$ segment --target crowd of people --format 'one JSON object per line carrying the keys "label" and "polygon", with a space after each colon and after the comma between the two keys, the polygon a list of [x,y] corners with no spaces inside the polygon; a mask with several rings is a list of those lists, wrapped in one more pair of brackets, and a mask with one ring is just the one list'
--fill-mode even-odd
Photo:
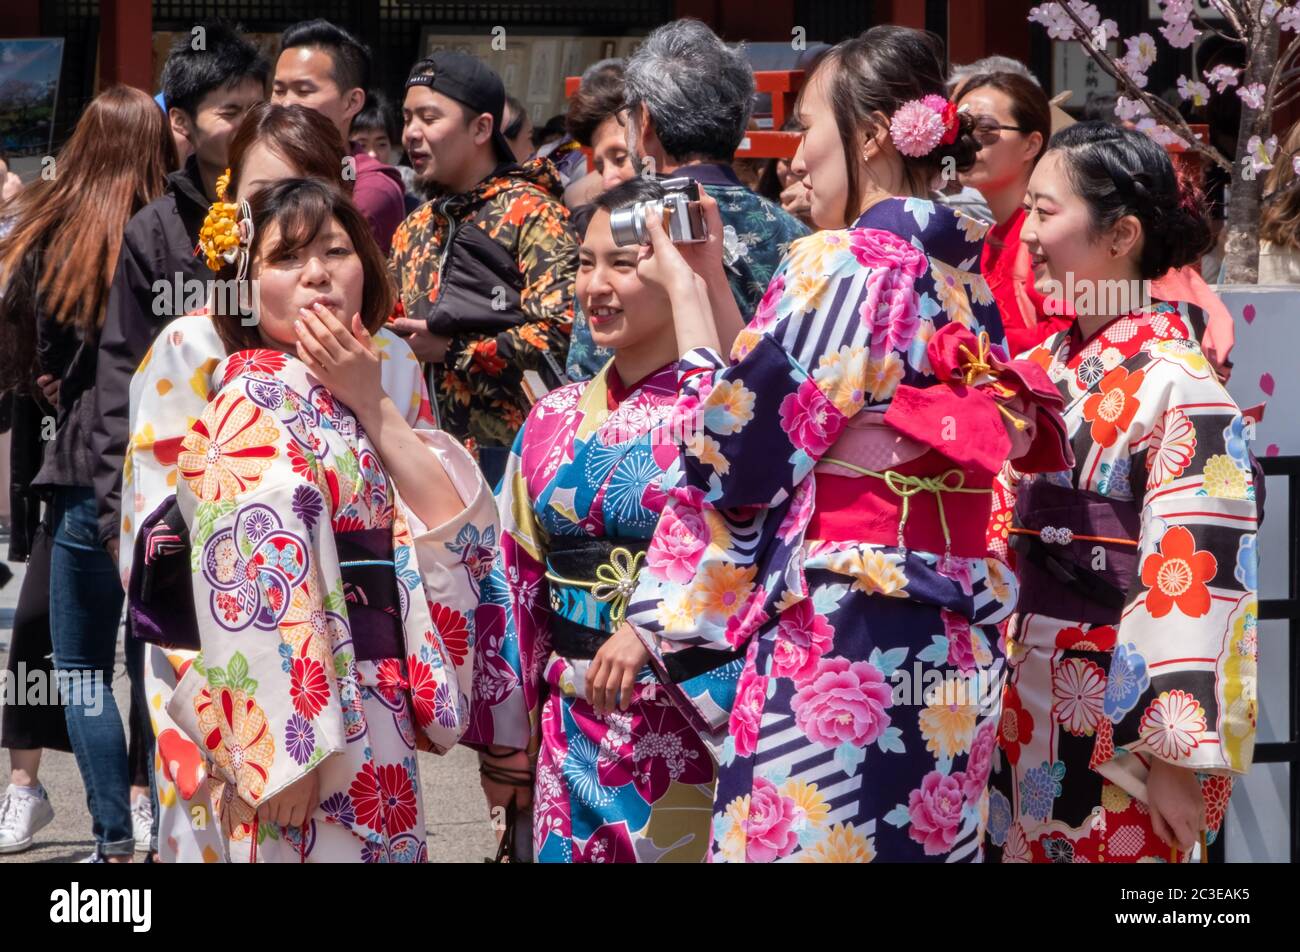
{"label": "crowd of people", "polygon": [[[110,684],[122,630],[132,700],[125,721],[110,692],[62,690],[56,704],[4,706],[0,745],[10,749],[11,780],[0,806],[0,854],[28,850],[54,813],[39,774],[43,749],[76,754],[99,862],[406,862],[427,859],[418,753],[472,747],[503,860],[551,862],[1188,861],[1218,835],[1234,779],[1250,769],[1256,717],[1256,532],[1265,494],[1243,415],[1228,393],[1232,322],[1195,267],[1214,242],[1197,189],[1150,137],[1118,124],[1065,118],[1022,64],[996,59],[949,73],[941,43],[925,31],[882,25],[827,49],[810,65],[793,115],[797,152],[756,166],[734,160],[752,118],[756,82],[743,52],[689,18],[656,28],[630,58],[588,67],[561,126],[537,128],[484,61],[442,50],[411,66],[399,112],[370,86],[370,51],[323,19],[291,26],[272,65],[231,25],[210,23],[204,49],[173,48],[156,98],[127,86],[106,89],[85,109],[46,180],[6,185],[0,213],[0,382],[12,436],[13,520],[9,559],[26,562],[8,663],[67,685]],[[1117,284],[1150,289],[1119,310],[1089,289]],[[694,195],[693,213],[668,223],[665,184]]]}

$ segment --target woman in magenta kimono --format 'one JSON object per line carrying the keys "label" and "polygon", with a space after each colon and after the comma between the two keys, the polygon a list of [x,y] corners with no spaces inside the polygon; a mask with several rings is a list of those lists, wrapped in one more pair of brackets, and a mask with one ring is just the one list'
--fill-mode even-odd
{"label": "woman in magenta kimono", "polygon": [[616,246],[610,228],[610,211],[663,196],[656,183],[636,177],[598,197],[580,252],[576,290],[596,342],[616,355],[595,378],[550,392],[534,406],[516,440],[498,497],[502,531],[499,556],[481,591],[471,721],[463,741],[481,750],[484,789],[497,820],[532,803],[535,858],[541,862],[698,862],[707,854],[715,764],[696,732],[663,689],[638,638],[620,623],[664,502],[661,482],[678,457],[670,426],[677,397],[676,350],[667,295],[636,275],[641,248]]}
{"label": "woman in magenta kimono", "polygon": [[824,230],[795,243],[773,280],[752,324],[740,331],[728,361],[720,355],[732,318],[711,307],[717,267],[695,248],[680,252],[653,221],[654,252],[641,272],[670,293],[678,345],[683,457],[630,611],[656,666],[665,672],[704,653],[745,651],[735,699],[672,681],[673,695],[705,728],[723,728],[711,852],[714,861],[761,862],[973,861],[981,859],[996,722],[996,623],[1014,606],[1014,580],[1004,564],[988,555],[985,537],[993,476],[1008,457],[1060,466],[1065,452],[1054,415],[1059,399],[1038,367],[1004,363],[999,319],[979,267],[983,227],[928,199],[936,175],[969,167],[975,150],[969,118],[943,99],[942,55],[931,35],[899,27],[879,27],[834,48],[811,75],[797,109],[805,135],[792,166],[811,187],[813,218]]}
{"label": "woman in magenta kimono", "polygon": [[1056,135],[1029,184],[1024,237],[1042,286],[1074,287],[1075,323],[1027,355],[1046,369],[1064,399],[1075,465],[1062,471],[1018,479],[1014,524],[1008,528],[1022,590],[1008,630],[1008,664],[989,821],[992,855],[1006,862],[1122,862],[1184,860],[1203,835],[1210,842],[1222,822],[1233,779],[1250,767],[1256,718],[1257,587],[1255,537],[1258,482],[1248,447],[1251,428],[1216,376],[1182,316],[1168,304],[1134,300],[1126,305],[1101,289],[1134,288],[1197,259],[1210,241],[1197,196],[1181,195],[1167,153],[1149,137],[1099,122],[1078,124]]}

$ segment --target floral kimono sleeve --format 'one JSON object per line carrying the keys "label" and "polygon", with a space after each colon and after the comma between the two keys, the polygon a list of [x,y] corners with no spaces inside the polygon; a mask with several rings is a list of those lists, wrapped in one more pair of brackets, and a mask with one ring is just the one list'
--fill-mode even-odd
{"label": "floral kimono sleeve", "polygon": [[[407,586],[409,601],[422,600],[429,613],[413,612],[420,625],[406,624],[406,660],[416,722],[437,753],[444,753],[455,745],[469,725],[474,663],[474,621],[482,584],[492,560],[497,532],[497,518],[492,494],[479,468],[463,445],[443,431],[416,429],[417,435],[430,451],[432,464],[443,466],[465,506],[458,515],[438,526],[428,527],[398,499],[409,532],[395,535],[395,558],[403,564],[401,551],[404,538],[409,538],[417,571],[399,572],[399,584]],[[439,669],[447,673],[444,680],[438,676]]]}
{"label": "floral kimono sleeve", "polygon": [[[682,436],[683,474],[678,486],[701,492],[707,508],[774,507],[788,501],[799,484],[838,437],[847,422],[874,396],[882,399],[893,387],[872,378],[887,364],[897,370],[893,385],[902,377],[902,363],[893,351],[873,364],[870,357],[872,323],[859,315],[885,305],[878,298],[887,289],[900,300],[913,296],[917,280],[926,269],[924,254],[900,241],[903,265],[863,268],[847,253],[829,270],[798,257],[779,268],[752,322],[737,338],[730,366],[711,350],[700,348],[682,356],[676,423]],[[765,460],[762,466],[738,466],[740,460]],[[899,241],[881,232],[883,242]]]}
{"label": "floral kimono sleeve", "polygon": [[[1152,363],[1116,382],[1141,404],[1130,425],[1133,492],[1143,497],[1138,577],[1118,631],[1092,765],[1129,789],[1146,774],[1141,762],[1154,757],[1199,770],[1247,771],[1251,763],[1256,719],[1256,493],[1243,417],[1198,351],[1191,355],[1185,341],[1162,341],[1151,348]],[[1095,395],[1083,410],[1098,442],[1113,437],[1102,395]]]}
{"label": "floral kimono sleeve", "polygon": [[212,389],[211,372],[219,364],[221,344],[209,317],[201,314],[179,317],[164,328],[142,359],[130,382],[130,436],[123,459],[119,564],[125,588],[131,572],[135,538],[141,522],[176,489],[175,463],[184,436],[206,406]]}
{"label": "floral kimono sleeve", "polygon": [[[682,696],[683,709],[715,728],[724,722],[734,680],[694,688],[673,682],[670,669],[699,670],[698,651],[741,653],[753,633],[777,613],[786,591],[804,597],[801,538],[813,504],[813,482],[807,478],[853,416],[868,407],[884,409],[901,381],[925,379],[919,362],[926,340],[917,334],[922,318],[931,330],[948,318],[935,300],[930,261],[919,248],[884,230],[857,229],[814,234],[797,242],[776,273],[752,323],[739,334],[728,366],[711,350],[698,349],[683,356],[679,369],[680,391],[673,424],[682,448],[680,461],[665,479],[668,498],[631,602],[629,616],[662,679]],[[667,656],[688,651],[673,663]]]}
{"label": "floral kimono sleeve", "polygon": [[929,260],[918,248],[888,232],[862,229],[821,233],[799,240],[777,271],[752,323],[738,336],[729,366],[713,351],[698,348],[681,358],[681,389],[673,425],[682,446],[680,467],[665,480],[669,497],[632,602],[634,625],[663,632],[663,637],[684,644],[734,649],[761,623],[765,603],[778,599],[782,586],[759,571],[780,572],[790,561],[813,501],[808,474],[836,440],[848,421],[866,407],[884,408],[901,381],[923,379],[924,340],[917,332],[922,321],[932,329],[947,317],[935,300]]}
{"label": "floral kimono sleeve", "polygon": [[500,545],[490,573],[483,581],[480,603],[476,613],[477,639],[470,721],[462,742],[477,749],[493,746],[530,750],[533,746],[539,724],[541,697],[541,667],[550,652],[549,623],[549,588],[545,573],[543,531],[537,521],[524,473],[525,446],[529,431],[526,424],[516,437],[499,493],[498,510],[501,527]]}

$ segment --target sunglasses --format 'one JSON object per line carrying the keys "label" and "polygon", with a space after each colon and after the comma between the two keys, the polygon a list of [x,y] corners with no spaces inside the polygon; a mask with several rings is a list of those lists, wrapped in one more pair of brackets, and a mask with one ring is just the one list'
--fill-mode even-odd
{"label": "sunglasses", "polygon": [[1001,124],[991,117],[981,117],[976,119],[973,131],[974,137],[983,145],[991,145],[999,141],[1003,130],[1025,133],[1027,130],[1020,126]]}

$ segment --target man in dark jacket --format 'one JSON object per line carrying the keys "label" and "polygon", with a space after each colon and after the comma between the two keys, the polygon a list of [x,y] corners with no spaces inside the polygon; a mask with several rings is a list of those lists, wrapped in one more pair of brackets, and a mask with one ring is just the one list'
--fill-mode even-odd
{"label": "man in dark jacket", "polygon": [[[288,105],[298,104],[319,112],[336,125],[345,143],[350,143],[352,121],[365,105],[369,86],[371,56],[368,48],[345,30],[322,18],[295,24],[284,32],[274,74],[272,98],[277,104]],[[389,254],[393,232],[405,217],[404,190],[399,172],[390,165],[375,159],[359,147],[350,145],[354,179],[353,201],[364,214],[383,253]]]}
{"label": "man in dark jacket", "polygon": [[533,160],[520,167],[499,129],[506,95],[499,77],[475,57],[441,51],[415,65],[408,80],[404,108],[404,143],[420,184],[441,194],[412,213],[395,232],[390,263],[405,314],[393,324],[431,370],[432,392],[443,428],[476,449],[489,483],[503,474],[511,445],[532,402],[524,374],[533,370],[548,388],[560,384],[573,311],[573,285],[577,269],[577,243],[568,226],[557,173],[547,160]]}
{"label": "man in dark jacket", "polygon": [[228,166],[228,143],[247,109],[264,99],[269,66],[253,45],[229,26],[217,23],[206,25],[203,49],[194,50],[189,34],[173,48],[163,71],[162,84],[173,130],[195,147],[183,170],[170,174],[166,193],[133,216],[125,230],[100,341],[96,374],[97,408],[91,443],[95,464],[94,482],[99,508],[99,537],[116,559],[121,520],[121,482],[123,458],[129,438],[129,389],[131,378],[159,331],[171,320],[205,303],[204,282],[211,276],[196,249],[199,231],[215,193],[216,180]]}

